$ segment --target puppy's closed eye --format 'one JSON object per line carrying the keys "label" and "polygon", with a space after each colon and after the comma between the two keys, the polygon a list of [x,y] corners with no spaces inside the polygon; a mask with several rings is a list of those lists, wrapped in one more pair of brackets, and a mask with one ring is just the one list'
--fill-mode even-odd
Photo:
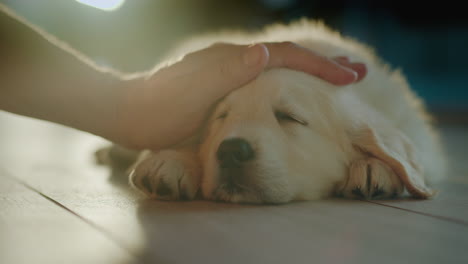
{"label": "puppy's closed eye", "polygon": [[217,117],[216,115],[216,119],[221,119],[221,120],[226,118],[228,114],[226,110],[225,112],[221,112]]}
{"label": "puppy's closed eye", "polygon": [[283,111],[275,111],[275,116],[279,123],[293,122],[306,126],[308,125],[308,123],[302,119],[291,113]]}

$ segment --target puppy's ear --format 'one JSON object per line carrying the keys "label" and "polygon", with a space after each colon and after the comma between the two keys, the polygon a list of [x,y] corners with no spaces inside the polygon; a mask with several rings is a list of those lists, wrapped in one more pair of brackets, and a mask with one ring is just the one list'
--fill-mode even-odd
{"label": "puppy's ear", "polygon": [[416,159],[413,145],[405,135],[398,131],[388,127],[378,131],[367,124],[360,126],[353,131],[350,136],[354,147],[383,161],[390,166],[403,183],[410,194],[416,198],[427,199],[436,193],[426,186],[423,176],[423,171]]}

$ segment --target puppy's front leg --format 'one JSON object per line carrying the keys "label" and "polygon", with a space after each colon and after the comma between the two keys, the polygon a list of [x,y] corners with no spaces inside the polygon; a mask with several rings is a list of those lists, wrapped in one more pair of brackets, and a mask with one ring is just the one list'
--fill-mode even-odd
{"label": "puppy's front leg", "polygon": [[191,200],[195,198],[200,185],[201,169],[199,161],[195,151],[191,149],[181,149],[179,150],[163,150],[155,153],[150,151],[145,151],[140,157],[134,165],[130,175],[130,184],[138,190],[152,198],[163,200]]}

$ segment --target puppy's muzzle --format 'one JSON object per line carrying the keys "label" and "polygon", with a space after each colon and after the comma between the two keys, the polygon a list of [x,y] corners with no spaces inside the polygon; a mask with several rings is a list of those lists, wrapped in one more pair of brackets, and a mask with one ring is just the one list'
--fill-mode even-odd
{"label": "puppy's muzzle", "polygon": [[234,168],[240,168],[247,162],[254,158],[254,151],[252,147],[249,142],[241,138],[230,138],[222,141],[217,151],[217,158],[219,162],[221,168],[229,169]]}

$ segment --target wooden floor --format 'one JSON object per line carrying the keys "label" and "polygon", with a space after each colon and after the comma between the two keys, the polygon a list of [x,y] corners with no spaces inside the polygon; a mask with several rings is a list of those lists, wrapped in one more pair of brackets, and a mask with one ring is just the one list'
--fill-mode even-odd
{"label": "wooden floor", "polygon": [[449,179],[438,187],[440,194],[435,200],[425,201],[404,200],[375,202],[338,200],[293,203],[280,206],[254,206],[201,202],[167,202],[147,201],[127,189],[117,174],[93,163],[93,151],[106,143],[102,139],[66,128],[0,112],[0,264],[35,263],[275,263],[468,263],[468,147],[468,127],[443,127],[443,134],[453,166]]}

